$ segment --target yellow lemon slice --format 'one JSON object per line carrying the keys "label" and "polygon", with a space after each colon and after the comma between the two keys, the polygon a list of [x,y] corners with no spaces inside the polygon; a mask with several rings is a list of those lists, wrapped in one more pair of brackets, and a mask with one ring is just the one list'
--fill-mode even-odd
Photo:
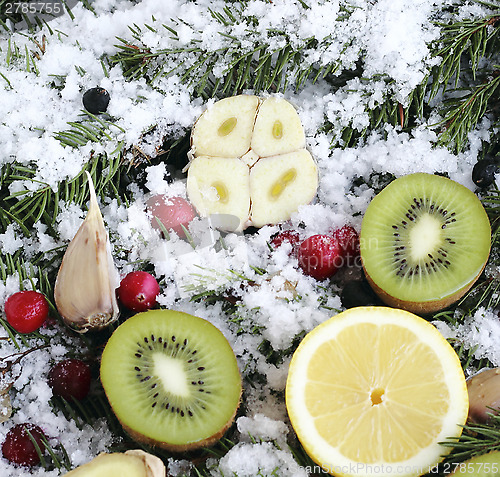
{"label": "yellow lemon slice", "polygon": [[450,437],[458,437],[468,416],[468,397],[466,383],[459,359],[454,350],[434,326],[418,316],[402,310],[383,307],[359,307],[342,312],[315,328],[303,339],[291,360],[286,388],[286,405],[293,428],[306,451],[325,471],[338,476],[417,476],[429,472],[451,449],[439,443]]}

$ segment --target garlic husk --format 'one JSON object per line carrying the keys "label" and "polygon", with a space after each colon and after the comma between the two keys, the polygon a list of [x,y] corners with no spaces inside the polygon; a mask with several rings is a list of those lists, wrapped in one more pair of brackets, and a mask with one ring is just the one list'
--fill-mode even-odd
{"label": "garlic husk", "polygon": [[0,394],[0,423],[3,423],[9,420],[13,412],[10,396],[7,391],[4,393]]}
{"label": "garlic husk", "polygon": [[90,201],[87,216],[67,248],[57,275],[54,291],[54,297],[57,309],[66,325],[79,332],[84,333],[90,330],[99,330],[115,321],[119,315],[119,308],[116,297],[116,289],[119,285],[119,275],[113,261],[109,239],[98,204],[95,191],[90,174],[87,171],[90,193]]}
{"label": "garlic husk", "polygon": [[166,469],[164,464],[162,460],[158,457],[139,449],[125,451],[125,455],[131,455],[140,459],[144,462],[146,470],[147,477],[166,477]]}
{"label": "garlic husk", "polygon": [[475,423],[484,424],[490,422],[492,415],[498,414],[500,407],[500,367],[483,370],[472,376],[467,380],[467,384],[469,399],[469,420]]}
{"label": "garlic husk", "polygon": [[102,453],[90,461],[72,470],[64,475],[68,477],[93,477],[106,475],[113,476],[146,477],[166,477],[166,469],[163,461],[159,458],[153,455],[140,450],[130,450],[123,453],[119,452],[111,453]]}

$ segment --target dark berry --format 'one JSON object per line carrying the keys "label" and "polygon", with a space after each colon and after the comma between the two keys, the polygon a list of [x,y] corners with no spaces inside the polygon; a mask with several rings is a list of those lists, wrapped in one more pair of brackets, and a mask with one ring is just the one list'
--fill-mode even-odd
{"label": "dark berry", "polygon": [[5,301],[4,309],[7,321],[14,329],[20,333],[30,333],[40,328],[47,319],[49,311],[49,305],[44,295],[38,292],[29,290],[30,291],[21,291],[13,294]]}
{"label": "dark berry", "polygon": [[273,249],[276,249],[280,247],[285,243],[289,243],[291,246],[291,256],[297,256],[298,251],[298,247],[300,243],[300,235],[295,231],[289,230],[285,230],[280,232],[273,236],[271,240],[270,244]]}
{"label": "dark berry", "polygon": [[160,287],[154,276],[144,271],[135,271],[129,273],[123,278],[117,291],[119,300],[124,306],[130,310],[139,312],[148,310],[153,307],[156,303],[157,296],[160,292]]}
{"label": "dark berry", "polygon": [[344,264],[343,251],[338,241],[333,237],[329,235],[315,235],[308,238],[301,243],[298,249],[298,256],[299,266],[306,275],[309,275],[318,280],[323,280],[332,277]]}
{"label": "dark berry", "polygon": [[43,443],[45,436],[42,430],[37,426],[30,424],[19,424],[12,427],[7,434],[2,446],[2,456],[12,463],[24,466],[32,466],[40,463],[40,458],[36,448],[30,436],[34,439],[42,455],[46,449]]}
{"label": "dark berry", "polygon": [[167,231],[174,231],[180,237],[184,237],[185,233],[183,227],[187,228],[191,222],[196,216],[196,212],[190,203],[185,199],[181,197],[169,197],[161,194],[152,196],[148,199],[146,204],[147,210],[151,215],[152,223],[153,228],[162,229],[157,221],[161,222]]}
{"label": "dark berry", "polygon": [[478,187],[485,188],[492,184],[495,180],[495,175],[498,171],[498,163],[495,159],[489,158],[484,159],[479,161],[474,165],[472,172],[472,180]]}
{"label": "dark berry", "polygon": [[351,308],[359,306],[373,306],[380,305],[380,300],[365,280],[352,280],[345,283],[340,296],[342,304],[345,308]]}
{"label": "dark berry", "polygon": [[80,400],[84,399],[89,393],[91,382],[91,372],[89,366],[84,362],[78,359],[66,359],[53,366],[49,372],[48,378],[48,382],[52,390],[54,395],[60,396],[69,401],[73,399]]}
{"label": "dark berry", "polygon": [[359,237],[357,231],[351,226],[345,225],[338,229],[333,232],[333,236],[337,239],[342,249],[345,259],[345,264],[349,266],[355,265],[359,258]]}
{"label": "dark berry", "polygon": [[110,100],[110,96],[108,92],[104,89],[100,87],[96,87],[88,90],[83,94],[83,104],[85,109],[89,112],[93,114],[98,114],[106,111]]}

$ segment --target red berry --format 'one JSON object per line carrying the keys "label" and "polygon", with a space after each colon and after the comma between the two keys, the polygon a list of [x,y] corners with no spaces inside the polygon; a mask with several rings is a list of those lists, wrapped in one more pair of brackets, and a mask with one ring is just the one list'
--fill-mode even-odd
{"label": "red berry", "polygon": [[354,265],[356,261],[359,256],[359,237],[357,231],[351,226],[345,225],[338,229],[334,230],[333,236],[339,243],[342,249],[344,256],[346,259],[345,261],[346,265]]}
{"label": "red berry", "polygon": [[30,433],[37,444],[42,454],[44,453],[45,447],[43,443],[45,436],[42,430],[37,426],[30,424],[19,424],[12,427],[7,434],[2,446],[2,453],[5,458],[12,463],[24,466],[32,466],[40,463],[40,459],[34,444],[30,438]]}
{"label": "red berry", "polygon": [[309,275],[318,280],[323,280],[332,277],[344,263],[343,251],[339,243],[334,237],[327,235],[315,235],[308,238],[301,243],[298,250],[298,257],[299,265],[305,274]]}
{"label": "red berry", "polygon": [[88,394],[91,383],[91,372],[89,366],[84,362],[78,359],[66,359],[53,366],[49,372],[48,378],[48,382],[53,391],[54,395],[60,396],[69,401],[73,399],[80,400],[84,399]]}
{"label": "red berry", "polygon": [[290,243],[292,248],[291,255],[293,256],[297,256],[298,246],[300,242],[300,236],[297,232],[290,230],[286,230],[278,233],[271,239],[271,246],[274,250],[278,248],[284,243]]}
{"label": "red berry", "polygon": [[10,296],[5,302],[4,309],[8,323],[19,333],[30,333],[40,328],[47,319],[49,311],[49,306],[46,299],[43,294],[35,291],[20,291]]}
{"label": "red berry", "polygon": [[148,199],[146,206],[148,211],[151,215],[153,228],[162,229],[158,223],[159,220],[168,231],[174,231],[180,238],[185,236],[182,226],[187,228],[191,222],[196,216],[196,212],[190,203],[185,199],[181,197],[169,197],[165,195],[155,195]]}
{"label": "red berry", "polygon": [[154,276],[144,271],[135,271],[128,274],[123,278],[117,291],[119,300],[127,308],[133,311],[145,311],[153,307],[156,303],[156,298],[160,291],[160,287]]}

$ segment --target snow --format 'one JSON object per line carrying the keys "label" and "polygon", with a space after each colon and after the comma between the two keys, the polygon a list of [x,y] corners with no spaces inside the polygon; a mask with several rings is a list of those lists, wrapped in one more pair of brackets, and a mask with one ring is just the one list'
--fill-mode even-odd
{"label": "snow", "polygon": [[[126,80],[120,65],[106,62],[124,43],[137,44],[129,26],[140,26],[143,46],[154,50],[195,45],[213,53],[232,42],[228,35],[238,38],[242,55],[264,44],[271,50],[285,47],[287,40],[294,48],[303,48],[305,63],[321,65],[337,64],[333,77],[359,68],[363,73],[333,88],[331,78],[305,82],[297,91],[292,83],[283,96],[296,107],[306,133],[307,147],[317,161],[320,180],[318,195],[312,203],[301,206],[281,228],[298,230],[302,238],[330,231],[347,223],[360,230],[362,215],[376,191],[366,185],[356,185],[356,178],[372,182],[377,174],[405,175],[414,172],[442,172],[473,190],[470,172],[492,127],[486,118],[469,137],[469,147],[458,155],[436,145],[437,135],[430,127],[436,116],[408,130],[388,125],[370,132],[358,147],[342,148],[342,130],[348,125],[361,132],[371,125],[367,111],[389,99],[406,107],[410,93],[438,62],[430,56],[430,45],[440,34],[433,24],[446,0],[310,1],[307,10],[296,0],[250,0],[242,5],[231,3],[231,12],[237,20],[234,26],[223,26],[210,14],[227,6],[222,0],[192,2],[181,0],[157,1],[97,0],[92,3],[95,15],[80,4],[73,9],[74,21],[66,15],[49,22],[54,34],[46,29],[35,37],[45,52],[26,34],[0,32],[0,74],[0,115],[0,167],[15,162],[36,169],[31,181],[22,177],[8,185],[11,195],[48,186],[55,192],[61,181],[76,176],[91,156],[106,152],[111,156],[120,142],[126,152],[135,147],[154,160],[164,137],[175,139],[187,134],[199,115],[213,101],[193,96],[191,87],[180,79],[195,57],[182,53],[164,58],[166,69],[179,67],[171,76],[159,76],[149,84],[144,78]],[[162,285],[159,305],[198,315],[216,325],[231,343],[245,378],[257,373],[264,381],[245,390],[245,414],[235,421],[240,440],[222,459],[210,459],[211,475],[276,475],[305,477],[308,471],[297,464],[286,443],[292,434],[283,399],[291,348],[296,340],[342,308],[335,280],[329,287],[301,274],[287,244],[271,252],[267,243],[281,226],[265,226],[253,235],[221,234],[206,219],[196,218],[189,227],[195,246],[175,234],[165,241],[152,225],[144,204],[152,194],[186,197],[185,180],[168,183],[165,163],[141,163],[146,189],[130,184],[130,204],[104,199],[100,205],[116,254],[116,262],[122,276],[141,264],[149,264]],[[52,394],[46,377],[52,363],[70,354],[85,352],[83,343],[50,324],[40,332],[51,344],[24,357],[11,393],[15,415],[0,427],[0,443],[13,424],[35,421],[49,437],[52,445],[63,444],[74,467],[111,448],[117,442],[104,419],[82,429],[48,404]],[[43,252],[48,260],[72,239],[85,215],[87,205],[61,202],[51,230],[42,222],[36,224],[27,240],[17,225],[10,225],[0,232],[1,254],[23,253],[28,262]],[[98,84],[110,93],[109,116],[116,124],[101,141],[74,148],[63,146],[54,136],[83,118],[81,93]],[[482,308],[453,327],[442,322],[435,323],[445,336],[459,341],[477,357],[500,367],[500,327],[496,311]],[[209,304],[192,299],[202,290],[225,293],[229,288],[239,303],[237,315],[228,320],[220,302]],[[14,273],[0,280],[0,312],[7,297],[18,290],[38,286]],[[0,457],[0,476],[11,477],[29,475]],[[168,460],[170,475],[182,475],[191,464],[179,457]],[[0,326],[0,353],[3,358],[17,351]],[[485,12],[477,3],[460,8],[460,18],[477,18]],[[271,363],[261,350],[263,343],[284,356],[279,363]],[[214,75],[221,76],[234,58],[227,57],[214,66]],[[55,477],[59,472],[34,468],[29,471],[34,477]],[[25,51],[32,58],[29,72],[26,66]],[[174,36],[163,25],[175,29]]]}
{"label": "snow", "polygon": [[472,355],[476,360],[487,359],[493,366],[500,367],[500,351],[498,344],[500,337],[500,323],[497,311],[480,307],[471,315],[466,316],[461,319],[458,324],[454,326],[441,322],[436,322],[435,324],[445,337],[456,340],[463,344],[465,349],[472,350]]}

